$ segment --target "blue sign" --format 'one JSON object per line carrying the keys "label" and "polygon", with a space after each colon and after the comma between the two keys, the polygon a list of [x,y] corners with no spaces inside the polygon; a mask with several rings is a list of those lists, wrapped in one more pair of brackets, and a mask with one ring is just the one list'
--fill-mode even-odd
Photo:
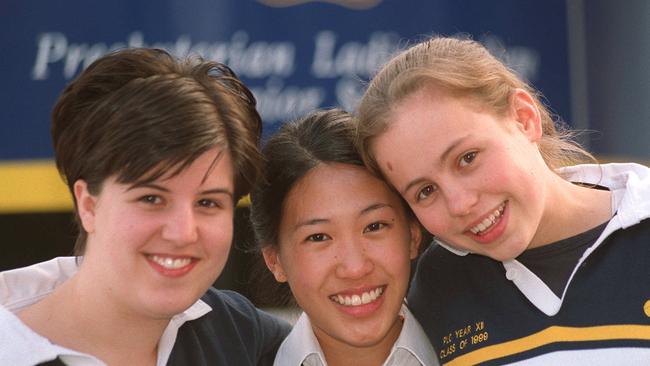
{"label": "blue sign", "polygon": [[352,110],[363,90],[363,84],[395,50],[434,34],[452,35],[462,33],[482,41],[500,57],[543,92],[556,112],[569,120],[569,84],[565,0],[542,1],[503,0],[498,1],[446,0],[331,0],[327,1],[287,0],[210,0],[176,1],[119,0],[95,2],[77,0],[59,1],[20,0],[0,5],[1,68],[4,72],[2,83],[2,107],[0,111],[0,161],[53,158],[48,128],[51,108],[65,84],[95,59],[112,49],[143,46],[162,47],[181,57],[194,54],[226,63],[251,87],[258,100],[266,137],[283,122],[296,118],[316,108],[338,106]]}

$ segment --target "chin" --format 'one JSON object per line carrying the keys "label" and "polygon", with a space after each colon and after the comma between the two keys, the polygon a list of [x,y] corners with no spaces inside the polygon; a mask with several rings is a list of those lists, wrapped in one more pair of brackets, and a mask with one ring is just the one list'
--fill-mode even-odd
{"label": "chin", "polygon": [[346,340],[346,343],[353,347],[362,348],[371,347],[376,345],[381,342],[382,338],[378,337],[378,333],[374,332],[369,332],[371,333],[360,335],[362,334],[348,336]]}
{"label": "chin", "polygon": [[183,299],[183,296],[178,295],[171,297],[166,297],[160,298],[159,301],[154,302],[149,299],[149,303],[145,306],[148,308],[148,312],[154,317],[160,319],[169,319],[178,314],[182,313],[194,304],[199,299],[192,297],[191,299],[187,297]]}
{"label": "chin", "polygon": [[175,316],[183,312],[189,308],[193,303],[188,305],[182,304],[178,304],[159,306],[155,308],[151,309],[154,317],[158,319],[170,319]]}
{"label": "chin", "polygon": [[355,332],[348,329],[342,329],[343,332],[348,332],[348,336],[343,339],[346,339],[346,343],[356,347],[370,347],[375,345],[381,342],[384,338],[388,336],[391,331],[392,327],[388,327],[387,329],[381,329],[381,325],[380,327],[370,327],[366,329],[359,330]]}

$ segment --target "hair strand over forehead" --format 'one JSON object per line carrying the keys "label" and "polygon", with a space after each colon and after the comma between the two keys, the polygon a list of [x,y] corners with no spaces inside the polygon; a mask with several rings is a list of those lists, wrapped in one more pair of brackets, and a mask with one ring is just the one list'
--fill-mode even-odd
{"label": "hair strand over forehead", "polygon": [[391,113],[397,104],[410,95],[426,86],[431,86],[452,97],[465,97],[470,98],[497,115],[503,115],[509,109],[511,97],[516,89],[526,90],[532,97],[542,119],[543,136],[539,144],[540,151],[548,166],[553,169],[587,160],[594,161],[594,157],[574,141],[575,134],[564,127],[560,121],[555,121],[554,117],[542,101],[541,94],[529,85],[489,52],[485,47],[474,40],[442,37],[436,36],[410,47],[398,54],[387,63],[371,81],[358,107],[358,116],[359,122],[356,141],[365,162],[374,172],[379,172],[372,150],[372,140],[390,127]]}
{"label": "hair strand over forehead", "polygon": [[[235,199],[248,192],[262,167],[258,146],[261,130],[261,119],[256,109],[256,102],[250,90],[243,85],[232,70],[222,64],[196,57],[178,60],[165,51],[157,49],[136,48],[116,51],[99,58],[66,87],[53,108],[51,131],[57,167],[72,192],[74,183],[80,179],[86,181],[90,194],[100,194],[103,181],[111,177],[124,184],[148,182],[177,175],[208,150],[219,148],[230,153],[234,169]],[[76,251],[80,255],[85,244],[86,234],[81,226]]]}

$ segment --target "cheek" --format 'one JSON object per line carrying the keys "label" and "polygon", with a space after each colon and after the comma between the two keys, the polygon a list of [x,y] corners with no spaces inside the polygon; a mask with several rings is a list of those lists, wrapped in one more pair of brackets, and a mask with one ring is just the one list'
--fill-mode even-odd
{"label": "cheek", "polygon": [[331,265],[332,261],[330,257],[322,254],[318,255],[314,253],[288,253],[284,252],[280,257],[287,280],[296,299],[307,298],[318,292],[321,287],[327,282],[328,274],[333,272],[328,269],[335,268]]}
{"label": "cheek", "polygon": [[428,232],[434,235],[439,235],[444,234],[447,230],[449,226],[449,220],[444,213],[442,209],[437,208],[434,206],[428,206],[430,207],[418,208],[412,208],[418,220],[424,227]]}
{"label": "cheek", "polygon": [[384,243],[377,243],[377,245],[370,245],[369,248],[377,248],[372,253],[372,259],[376,267],[383,268],[383,271],[390,274],[390,276],[399,280],[403,280],[406,285],[411,270],[410,247],[410,242],[403,239],[411,236],[407,229],[398,236],[392,236],[392,240]]}
{"label": "cheek", "polygon": [[486,186],[493,187],[492,190],[496,193],[502,194],[504,193],[509,195],[524,203],[533,207],[539,202],[542,193],[539,187],[540,178],[539,180],[532,169],[526,168],[514,169],[506,170],[496,173],[489,177],[489,180]]}
{"label": "cheek", "polygon": [[134,214],[127,209],[121,212],[117,212],[98,218],[102,221],[98,222],[96,233],[100,235],[103,229],[104,236],[108,238],[110,242],[119,243],[130,243],[134,246],[141,245],[161,227],[160,222],[154,218],[143,215]]}
{"label": "cheek", "polygon": [[397,285],[397,288],[401,288],[398,298],[403,298],[406,294],[406,290],[411,270],[410,261],[409,257],[400,253],[400,255],[389,259],[383,258],[379,260],[375,261],[375,268],[382,268],[382,272],[387,274],[388,278],[392,279],[393,284]]}
{"label": "cheek", "polygon": [[319,302],[318,300],[320,297],[318,290],[316,278],[313,277],[313,274],[304,274],[306,275],[295,277],[297,276],[287,276],[290,289],[293,296],[299,306],[307,311],[314,308]]}
{"label": "cheek", "polygon": [[226,219],[218,220],[212,222],[207,225],[206,236],[204,241],[211,251],[218,254],[222,254],[229,251],[230,249],[233,237],[233,224],[232,220]]}
{"label": "cheek", "polygon": [[505,169],[492,169],[488,167],[480,171],[480,173],[477,187],[483,187],[487,190],[491,188],[494,190],[498,190],[513,184],[513,183],[521,179],[514,174],[513,173],[517,170]]}
{"label": "cheek", "polygon": [[317,288],[317,284],[318,280],[313,273],[305,273],[305,274],[297,276],[295,274],[287,275],[287,281],[293,295],[298,303],[302,307],[309,308],[308,301],[305,299],[309,299],[314,297],[318,294]]}

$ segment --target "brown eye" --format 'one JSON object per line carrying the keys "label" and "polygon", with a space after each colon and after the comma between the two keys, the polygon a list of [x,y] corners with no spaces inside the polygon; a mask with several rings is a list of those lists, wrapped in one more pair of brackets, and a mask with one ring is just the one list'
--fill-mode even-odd
{"label": "brown eye", "polygon": [[420,201],[424,200],[434,193],[436,189],[435,186],[430,184],[423,187],[418,192],[416,196],[416,202],[420,202]]}
{"label": "brown eye", "polygon": [[321,233],[316,233],[318,234],[313,234],[307,237],[306,241],[321,242],[330,239],[330,238],[327,234]]}
{"label": "brown eye", "polygon": [[461,158],[459,165],[462,167],[464,167],[469,165],[473,162],[476,157],[478,153],[479,152],[473,151],[475,152],[470,152],[463,155]]}
{"label": "brown eye", "polygon": [[202,199],[197,202],[198,206],[206,208],[211,208],[220,207],[220,206],[216,201],[209,199]]}
{"label": "brown eye", "polygon": [[386,225],[385,223],[379,222],[374,222],[367,226],[366,227],[363,232],[366,233],[371,232],[378,231],[385,227]]}
{"label": "brown eye", "polygon": [[162,202],[162,198],[156,195],[146,195],[141,197],[138,199],[142,202],[153,205],[159,204]]}

